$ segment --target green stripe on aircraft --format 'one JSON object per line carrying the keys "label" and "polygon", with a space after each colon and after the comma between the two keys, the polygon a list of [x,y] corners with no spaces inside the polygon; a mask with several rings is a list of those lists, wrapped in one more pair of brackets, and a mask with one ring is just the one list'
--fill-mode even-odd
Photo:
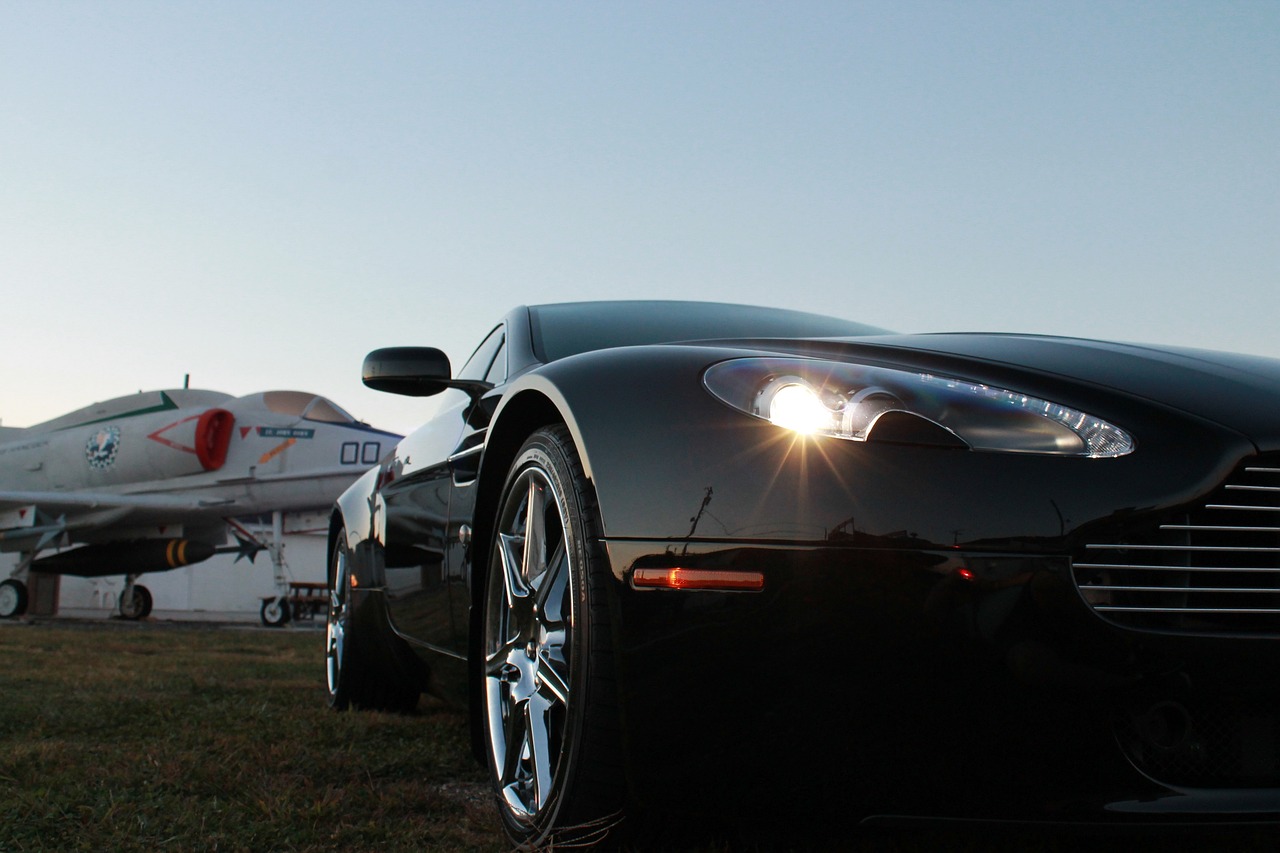
{"label": "green stripe on aircraft", "polygon": [[178,409],[180,407],[164,391],[159,392],[161,399],[161,403],[156,405],[73,424],[59,429],[61,431],[104,422],[124,419],[153,413]]}

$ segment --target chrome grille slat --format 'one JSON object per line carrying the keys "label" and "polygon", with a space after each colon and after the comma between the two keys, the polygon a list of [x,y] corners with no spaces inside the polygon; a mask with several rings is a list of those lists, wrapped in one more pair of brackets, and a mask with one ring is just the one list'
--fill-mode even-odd
{"label": "chrome grille slat", "polygon": [[1212,525],[1168,524],[1160,525],[1161,530],[1211,531],[1230,532],[1280,533],[1280,527],[1264,527],[1240,525],[1236,526]]}
{"label": "chrome grille slat", "polygon": [[1200,552],[1212,551],[1225,552],[1260,552],[1280,554],[1280,547],[1244,546],[1209,546],[1133,544],[1121,545],[1095,545],[1091,544],[1084,547],[1090,550],[1112,550],[1121,551],[1136,550],[1159,551]]}
{"label": "chrome grille slat", "polygon": [[1110,612],[1167,614],[1171,613],[1212,614],[1229,614],[1252,615],[1262,614],[1275,615],[1280,614],[1280,608],[1166,608],[1105,605],[1095,605],[1095,610]]}
{"label": "chrome grille slat", "polygon": [[1160,586],[1108,585],[1105,589],[1110,592],[1120,591],[1133,592],[1153,592],[1166,593],[1173,592],[1216,593],[1244,593],[1270,595],[1280,595],[1280,588],[1270,588],[1214,587],[1203,587],[1185,588]]}
{"label": "chrome grille slat", "polygon": [[1074,554],[1073,575],[1084,601],[1103,618],[1126,628],[1172,633],[1280,636],[1280,528],[1275,519],[1258,513],[1280,513],[1280,454],[1268,454],[1240,467],[1198,504],[1151,519],[1146,525],[1131,525],[1107,537],[1087,542]]}
{"label": "chrome grille slat", "polygon": [[1170,572],[1174,571],[1188,573],[1212,573],[1216,572],[1245,573],[1270,573],[1280,576],[1280,567],[1217,567],[1195,566],[1180,566],[1173,568],[1166,565],[1154,565],[1123,563],[1090,563],[1078,562],[1073,565],[1078,569],[1124,569],[1160,571]]}

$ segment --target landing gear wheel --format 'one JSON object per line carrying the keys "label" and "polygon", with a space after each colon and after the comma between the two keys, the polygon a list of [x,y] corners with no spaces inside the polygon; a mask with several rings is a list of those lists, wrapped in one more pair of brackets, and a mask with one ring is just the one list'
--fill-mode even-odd
{"label": "landing gear wheel", "polygon": [[28,595],[26,586],[23,582],[11,578],[0,582],[0,618],[12,618],[25,614],[28,604]]}
{"label": "landing gear wheel", "polygon": [[354,603],[352,599],[352,572],[345,531],[340,530],[330,564],[329,583],[329,604],[326,625],[326,669],[329,706],[337,710],[352,708],[408,712],[416,707],[420,693],[418,687],[398,674],[393,667],[382,661],[382,665],[368,659],[371,641],[354,623]]}
{"label": "landing gear wheel", "polygon": [[153,599],[149,590],[144,586],[136,584],[128,584],[119,596],[119,607],[121,618],[134,621],[143,619],[151,614],[153,603]]}
{"label": "landing gear wheel", "polygon": [[260,612],[260,617],[263,624],[269,627],[281,627],[291,621],[291,613],[288,602],[282,595],[263,600]]}
{"label": "landing gear wheel", "polygon": [[588,844],[601,839],[621,817],[622,798],[616,696],[606,594],[610,576],[601,544],[597,503],[567,429],[553,426],[534,433],[523,446],[509,472],[499,508],[490,555],[482,620],[483,731],[491,779],[498,796],[505,830],[518,845],[533,847]]}

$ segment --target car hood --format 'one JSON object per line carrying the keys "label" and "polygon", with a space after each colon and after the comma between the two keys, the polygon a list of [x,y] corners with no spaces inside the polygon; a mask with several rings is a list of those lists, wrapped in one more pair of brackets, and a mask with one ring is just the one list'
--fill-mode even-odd
{"label": "car hood", "polygon": [[1169,406],[1241,432],[1259,445],[1274,446],[1280,438],[1280,359],[1195,349],[1044,336],[950,333],[877,337],[859,340],[872,346],[948,355],[1035,371],[1115,390]]}

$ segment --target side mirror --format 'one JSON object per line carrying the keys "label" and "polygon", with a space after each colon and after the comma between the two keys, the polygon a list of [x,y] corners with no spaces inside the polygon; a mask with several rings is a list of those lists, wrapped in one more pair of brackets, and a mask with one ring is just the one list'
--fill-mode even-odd
{"label": "side mirror", "polygon": [[374,390],[406,396],[422,397],[435,395],[450,387],[465,391],[475,399],[493,386],[489,383],[476,380],[456,380],[451,378],[451,368],[448,356],[439,349],[427,347],[390,347],[376,350],[368,354],[363,362],[362,379],[364,384]]}
{"label": "side mirror", "polygon": [[427,347],[390,347],[378,349],[368,354],[363,363],[362,376],[363,384],[374,390],[401,395],[422,397],[437,394],[446,389],[451,378],[451,367],[447,355],[438,349]]}

